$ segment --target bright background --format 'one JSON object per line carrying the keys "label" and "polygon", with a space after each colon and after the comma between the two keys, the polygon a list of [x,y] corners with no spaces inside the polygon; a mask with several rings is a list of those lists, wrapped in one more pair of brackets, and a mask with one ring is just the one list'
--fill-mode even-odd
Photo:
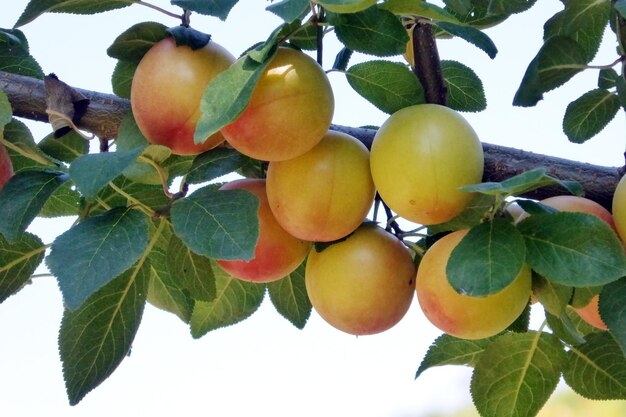
{"label": "bright background", "polygon": [[[233,327],[218,330],[194,341],[185,325],[174,316],[148,305],[130,354],[112,376],[75,407],[68,406],[57,347],[57,335],[62,313],[62,299],[54,278],[43,277],[0,305],[0,408],[6,416],[56,415],[73,416],[147,415],[152,416],[181,415],[186,412],[220,416],[299,416],[422,417],[434,412],[446,412],[471,403],[469,388],[470,368],[446,367],[431,369],[415,381],[413,376],[426,350],[440,332],[422,318],[416,300],[405,318],[394,328],[382,334],[358,338],[336,331],[314,313],[302,332],[278,315],[267,298],[253,317]],[[487,31],[501,51],[494,60],[461,39],[439,42],[441,59],[456,59],[472,67],[483,80],[488,100],[488,109],[482,113],[465,115],[484,141],[601,165],[623,166],[625,124],[622,112],[607,129],[584,145],[569,144],[560,127],[566,104],[596,86],[597,70],[575,76],[576,84],[550,93],[536,108],[515,108],[510,104],[527,66],[541,45],[543,22],[563,6],[558,0],[542,0],[531,10]],[[110,78],[115,62],[106,55],[106,49],[118,35],[135,23],[152,20],[174,27],[178,22],[147,7],[135,6],[94,16],[47,14],[22,28],[29,40],[31,52],[47,73],[53,72],[71,86],[110,93]],[[263,0],[239,0],[226,22],[194,15],[191,26],[212,34],[214,39],[236,55],[267,36],[281,21],[263,9],[270,3]],[[341,73],[330,73],[337,103],[334,123],[353,126],[381,124],[387,117],[351,90]],[[71,218],[34,222],[30,229],[49,243],[70,224]],[[0,27],[11,28],[28,2],[24,0],[3,1]],[[615,60],[615,38],[609,33],[594,63],[606,64]],[[330,67],[339,48],[336,43],[325,43],[325,69]],[[41,123],[29,123],[37,139],[46,135],[51,128]],[[153,0],[154,4],[178,12],[167,0]],[[369,58],[355,53],[353,62]]]}

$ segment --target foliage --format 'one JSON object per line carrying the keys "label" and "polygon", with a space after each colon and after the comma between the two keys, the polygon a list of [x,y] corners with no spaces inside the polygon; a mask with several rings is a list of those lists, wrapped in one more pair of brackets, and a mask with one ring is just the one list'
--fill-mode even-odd
{"label": "foliage", "polygon": [[[43,261],[58,281],[66,305],[58,341],[70,404],[75,404],[110,375],[129,352],[146,301],[172,313],[188,325],[194,338],[245,319],[255,312],[267,293],[280,315],[300,329],[304,327],[312,309],[304,283],[304,264],[280,281],[262,284],[239,281],[222,271],[215,259],[252,259],[259,233],[258,198],[243,190],[218,190],[214,182],[226,174],[264,176],[265,164],[223,147],[199,155],[182,157],[148,143],[128,113],[110,152],[91,153],[80,135],[73,131],[59,138],[52,136],[36,142],[24,124],[13,118],[6,94],[0,90],[0,144],[8,148],[15,174],[0,191],[0,302],[17,293]],[[536,169],[501,182],[476,184],[464,189],[477,195],[474,203],[453,220],[418,233],[403,233],[389,216],[386,224],[420,256],[441,233],[463,228],[472,228],[452,255],[448,267],[450,282],[458,291],[475,297],[497,293],[515,278],[525,262],[535,271],[535,296],[544,307],[551,333],[542,328],[522,332],[518,327],[488,339],[469,341],[443,335],[433,343],[417,372],[417,377],[430,367],[452,364],[474,367],[470,391],[481,416],[535,416],[552,393],[561,377],[579,394],[594,399],[626,399],[626,317],[622,303],[626,260],[622,244],[611,228],[597,217],[581,213],[555,213],[536,203],[518,200],[532,216],[515,223],[506,208],[521,195],[540,187],[560,187],[565,192],[582,194],[579,185],[548,176],[545,169]],[[325,12],[322,1],[284,0],[271,3],[266,9],[285,20],[263,43],[252,45],[239,61],[215,79],[205,90],[195,137],[198,142],[235,120],[244,111],[259,79],[280,44],[299,49],[316,49],[332,31],[343,45],[331,70],[344,73],[355,92],[389,115],[405,107],[427,102],[429,72],[442,74],[449,108],[474,113],[488,108],[480,79],[466,63],[443,59],[435,69],[399,58],[421,40],[409,35],[416,25],[430,25],[435,38],[459,37],[494,58],[499,51],[484,30],[532,7],[536,1],[447,0],[442,7],[426,1],[386,0],[354,13]],[[569,140],[580,144],[597,134],[626,106],[626,83],[621,68],[626,55],[626,3],[618,0],[569,0],[544,26],[544,42],[528,67],[513,101],[517,106],[533,106],[582,71],[599,70],[598,83],[564,110],[563,127]],[[46,13],[94,14],[139,5],[133,0],[31,0],[13,29],[0,29],[0,70],[42,79],[44,75],[19,28]],[[181,32],[154,22],[139,22],[118,36],[106,52],[119,61],[111,78],[114,93],[128,99],[135,67],[147,50],[164,37]],[[600,312],[610,331],[602,333],[576,323],[570,307],[574,293],[602,286]],[[25,230],[36,217],[74,216],[76,224],[49,244]],[[225,20],[238,0],[215,2],[172,0],[172,6]],[[607,26],[615,34],[619,46],[614,64],[590,66]],[[374,56],[361,63],[350,65],[351,54]],[[328,5],[354,5],[352,0],[335,0]],[[179,191],[170,191],[175,179],[180,183]],[[477,275],[490,277],[485,281],[476,281]]]}

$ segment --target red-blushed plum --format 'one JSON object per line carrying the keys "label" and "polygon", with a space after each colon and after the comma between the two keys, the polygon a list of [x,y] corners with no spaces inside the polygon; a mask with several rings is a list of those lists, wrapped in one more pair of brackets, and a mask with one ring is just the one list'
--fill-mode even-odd
{"label": "red-blushed plum", "polygon": [[283,228],[293,235],[305,240],[320,242],[334,241],[347,235],[356,229],[365,219],[373,203],[375,192],[369,165],[369,152],[365,146],[355,138],[344,133],[329,131],[314,148],[300,156],[289,160],[270,162],[267,174],[267,193],[270,206],[274,215]]}
{"label": "red-blushed plum", "polygon": [[229,182],[220,188],[224,190],[241,189],[249,191],[259,199],[258,215],[259,219],[259,238],[256,245],[253,259],[249,261],[239,260],[216,260],[220,267],[233,277],[252,282],[269,282],[277,280],[286,276],[295,270],[305,259],[311,247],[311,243],[294,237],[284,230],[275,219],[268,204],[266,194],[266,183],[264,179],[240,179]]}
{"label": "red-blushed plum", "polygon": [[414,296],[415,267],[410,252],[399,239],[374,224],[364,224],[346,239],[330,246],[319,252],[312,249],[307,261],[305,276],[307,292],[315,310],[324,320],[337,329],[353,335],[365,335],[379,333],[389,329],[399,322],[407,312]]}
{"label": "red-blushed plum", "polygon": [[472,199],[474,194],[459,190],[460,186],[481,183],[484,164],[483,149],[478,137],[467,121],[458,113],[450,108],[433,104],[421,104],[404,108],[391,115],[378,130],[373,141],[370,158],[372,175],[376,187],[384,202],[398,215],[410,221],[424,225],[429,225],[446,222],[462,212]]}
{"label": "red-blushed plum", "polygon": [[243,113],[234,121],[223,128],[222,133],[229,143],[241,153],[256,159],[270,161],[291,159],[305,153],[318,143],[326,133],[330,126],[334,111],[334,96],[328,79],[323,69],[309,56],[292,48],[281,47],[263,72]]}
{"label": "red-blushed plum", "polygon": [[200,116],[200,104],[203,93],[210,81],[232,64],[236,60],[228,51],[213,41],[201,48],[194,50],[188,46],[177,46],[173,38],[169,37],[156,43],[144,56],[140,62],[133,77],[131,89],[131,107],[139,129],[150,143],[168,146],[174,154],[187,155],[199,154],[222,143],[224,139],[220,132],[215,133],[202,143],[194,144],[194,135],[197,122]]}
{"label": "red-blushed plum", "polygon": [[0,189],[2,189],[7,181],[12,177],[14,172],[12,162],[6,149],[1,143],[0,146]]}
{"label": "red-blushed plum", "polygon": [[446,268],[448,260],[452,251],[466,234],[468,230],[460,230],[449,234],[440,239],[427,250],[419,265],[416,280],[416,290],[419,303],[421,308],[428,320],[438,328],[446,333],[459,338],[468,339],[479,339],[496,335],[511,325],[522,312],[528,303],[531,295],[531,269],[525,264],[512,283],[497,293],[481,297],[462,295],[455,291],[448,281],[446,273]]}

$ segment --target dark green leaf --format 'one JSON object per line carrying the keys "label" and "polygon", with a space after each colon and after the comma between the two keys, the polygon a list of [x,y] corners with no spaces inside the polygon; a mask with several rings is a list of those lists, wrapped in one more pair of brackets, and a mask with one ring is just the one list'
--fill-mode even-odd
{"label": "dark green leaf", "polygon": [[458,23],[458,20],[451,14],[447,11],[433,4],[428,3],[424,1],[406,0],[387,0],[379,7],[397,15],[410,16],[419,16],[429,18],[436,21]]}
{"label": "dark green leaf", "polygon": [[624,300],[626,296],[626,277],[621,279],[606,285],[600,294],[599,301],[599,312],[602,319],[621,348],[626,355],[626,304]]}
{"label": "dark green leaf", "polygon": [[509,15],[523,12],[531,8],[536,2],[536,0],[491,0],[489,3],[489,13],[495,15]]}
{"label": "dark green leaf", "polygon": [[484,218],[486,213],[492,208],[495,203],[495,197],[489,195],[477,193],[474,196],[471,201],[459,215],[447,222],[435,225],[428,226],[429,233],[434,233],[464,229],[470,228],[479,224]]}
{"label": "dark green leaf", "polygon": [[567,355],[568,361],[563,373],[565,381],[574,391],[586,398],[597,400],[603,400],[626,399],[626,364],[623,351],[609,332],[599,332],[586,335],[587,342],[575,347],[571,347]]}
{"label": "dark green leaf", "polygon": [[14,26],[17,27],[22,26],[34,20],[43,14],[49,12],[83,14],[93,14],[121,8],[127,7],[138,0],[30,0],[24,11]]}
{"label": "dark green leaf", "polygon": [[343,47],[337,54],[332,68],[339,71],[346,71],[350,60],[353,54],[353,51],[347,48]]}
{"label": "dark green leaf", "polygon": [[445,22],[437,22],[437,27],[454,36],[461,38],[474,45],[485,52],[492,60],[496,56],[498,51],[496,46],[489,36],[477,29],[470,26],[463,26],[456,24]]}
{"label": "dark green leaf", "polygon": [[563,2],[565,6],[564,10],[556,14],[544,24],[544,40],[548,40],[554,37],[562,36],[566,36],[572,39],[582,48],[584,64],[590,62],[595,56],[598,50],[606,27],[608,23],[611,7],[611,2],[607,0],[572,0]]}
{"label": "dark green leaf", "polygon": [[70,174],[80,192],[89,200],[93,200],[97,197],[97,193],[110,181],[121,175],[122,171],[131,165],[142,152],[142,148],[137,148],[127,151],[111,152],[85,155],[73,161],[70,167]]}
{"label": "dark green leaf", "polygon": [[354,90],[384,112],[391,114],[405,107],[416,104],[424,103],[424,91],[416,76],[404,64],[385,61],[368,61],[354,65],[347,70],[346,75],[347,80]]}
{"label": "dark green leaf", "polygon": [[167,36],[166,26],[160,23],[152,22],[143,22],[134,25],[125,31],[115,39],[113,43],[107,50],[107,54],[113,58],[134,63],[138,63],[147,51],[158,42]]}
{"label": "dark green leaf", "polygon": [[0,29],[0,71],[3,71],[36,78],[43,79],[44,75],[43,71],[37,61],[32,57],[28,51],[28,46],[25,42],[23,35],[18,29],[10,30]]}
{"label": "dark green leaf", "polygon": [[270,60],[260,63],[246,55],[216,76],[209,84],[203,95],[200,108],[201,114],[197,124],[194,139],[198,144],[237,118],[245,109],[256,85]]}
{"label": "dark green leaf", "polygon": [[67,181],[52,193],[38,214],[39,217],[50,218],[65,216],[78,216],[80,212],[80,204],[81,196],[75,189],[75,187],[71,181]]}
{"label": "dark green leaf", "polygon": [[599,331],[588,324],[569,306],[559,317],[555,316],[546,311],[546,321],[553,334],[566,343],[573,346],[577,346],[586,342],[585,337],[587,334]]}
{"label": "dark green leaf", "polygon": [[620,76],[612,67],[607,69],[601,69],[599,73],[598,80],[598,87],[604,89],[608,89],[616,87],[617,80]]}
{"label": "dark green leaf", "polygon": [[55,137],[54,133],[47,135],[38,145],[41,150],[55,159],[68,163],[83,155],[87,154],[89,150],[89,142],[77,132],[71,129],[69,132],[59,138]]}
{"label": "dark green leaf", "polygon": [[225,273],[217,264],[213,263],[212,268],[215,274],[217,290],[217,297],[212,302],[196,302],[193,311],[190,324],[191,333],[194,338],[200,338],[210,331],[238,323],[252,315],[258,308],[262,302],[265,294],[265,285],[243,281],[232,277]]}
{"label": "dark green leaf", "polygon": [[171,4],[205,15],[214,16],[225,21],[229,13],[234,5],[237,4],[238,0],[223,0],[217,1],[195,0],[171,0]]}
{"label": "dark green leaf", "polygon": [[575,308],[583,307],[589,304],[594,296],[599,294],[602,290],[604,286],[594,286],[592,287],[583,287],[575,288],[573,295],[570,302],[570,305]]}
{"label": "dark green leaf", "polygon": [[303,329],[312,311],[312,306],[307,293],[305,283],[305,265],[304,263],[285,278],[267,284],[270,299],[278,312],[295,326],[299,329]]}
{"label": "dark green leaf", "polygon": [[529,331],[530,323],[531,305],[530,301],[520,314],[506,330],[518,333],[524,333]]}
{"label": "dark green leaf", "polygon": [[372,7],[363,11],[352,14],[329,14],[329,22],[334,25],[337,38],[349,49],[356,51],[383,57],[396,55],[404,53],[409,39],[407,32],[400,20],[391,12],[376,7]]}
{"label": "dark green leaf", "polygon": [[507,19],[511,14],[501,14],[493,13],[489,10],[492,0],[469,0],[463,3],[459,0],[454,2],[448,1],[443,2],[447,4],[445,10],[451,14],[460,22],[466,25],[482,29],[488,28],[498,24]]}
{"label": "dark green leaf", "polygon": [[486,109],[487,105],[486,99],[482,82],[472,69],[457,61],[447,61],[445,60],[441,62],[442,72],[447,89],[448,106],[453,109],[460,111],[473,112],[481,111]]}
{"label": "dark green leaf", "polygon": [[5,125],[11,122],[12,118],[12,107],[7,95],[1,88],[0,91],[0,136],[2,133]]}
{"label": "dark green leaf", "polygon": [[0,191],[0,234],[10,241],[17,241],[40,211],[53,192],[70,178],[66,173],[52,171],[24,171],[13,175]]}
{"label": "dark green leaf", "polygon": [[614,3],[614,8],[622,17],[626,18],[626,0],[616,0]]}
{"label": "dark green leaf", "polygon": [[254,251],[258,237],[258,213],[259,202],[257,197],[244,190],[217,190],[206,187],[196,191],[186,198],[178,200],[172,205],[171,216],[172,225],[176,234],[191,250],[200,255],[215,259],[242,259],[249,260],[254,257]]}
{"label": "dark green leaf", "polygon": [[187,293],[182,290],[176,277],[171,275],[168,266],[168,256],[167,249],[173,234],[171,227],[166,220],[162,220],[154,233],[158,233],[157,239],[153,248],[148,255],[148,259],[150,263],[151,275],[147,297],[148,302],[160,309],[173,313],[181,319],[184,323],[189,323],[193,309],[194,301]]}
{"label": "dark green leaf", "polygon": [[474,340],[469,340],[457,338],[446,334],[443,334],[437,338],[429,348],[420,365],[414,378],[418,378],[425,370],[436,366],[453,365],[462,365],[475,366],[481,354],[496,337]]}
{"label": "dark green leaf", "polygon": [[199,301],[212,301],[216,295],[216,287],[214,274],[211,267],[210,259],[196,254],[190,251],[188,247],[176,236],[172,234],[167,250],[167,265],[170,277],[177,282],[178,286],[192,298]]}
{"label": "dark green leaf", "polygon": [[446,267],[446,274],[452,287],[461,294],[472,296],[485,296],[499,292],[513,282],[524,266],[525,250],[524,238],[510,222],[502,219],[496,219],[473,227],[452,251]]}
{"label": "dark green leaf", "polygon": [[297,31],[293,33],[289,36],[289,42],[293,45],[303,50],[317,50],[317,45],[318,27],[311,22],[307,22]]}
{"label": "dark green leaf", "polygon": [[[136,183],[123,176],[118,178],[111,183],[115,186],[115,189],[109,185],[102,190],[99,194],[98,204],[101,202],[106,204],[110,207],[126,206],[132,204],[139,204],[156,210],[161,209],[168,204],[169,200],[163,192],[162,185],[153,185]],[[92,214],[95,210],[101,212],[107,207],[100,207],[100,209],[92,209]],[[120,194],[117,189],[121,189],[124,194]]]}
{"label": "dark green leaf", "polygon": [[281,0],[267,6],[266,9],[280,17],[286,22],[290,23],[306,15],[310,9],[310,4],[309,0]]}
{"label": "dark green leaf", "polygon": [[178,25],[167,29],[166,32],[173,37],[174,40],[177,47],[184,46],[189,46],[193,51],[204,47],[211,41],[211,35],[200,31],[188,26]]}
{"label": "dark green leaf", "polygon": [[116,208],[104,214],[88,218],[57,237],[53,243],[50,254],[46,259],[46,263],[52,274],[56,276],[67,307],[72,310],[79,308],[88,298],[116,277],[128,270],[144,253],[148,244],[148,223],[145,215],[131,208]]}
{"label": "dark green leaf", "polygon": [[530,214],[547,214],[559,211],[559,210],[549,206],[536,201],[530,200],[519,199],[514,201],[527,213]]}
{"label": "dark green leaf", "polygon": [[225,148],[216,148],[199,155],[194,160],[192,166],[187,175],[186,180],[188,184],[196,184],[213,180],[236,170],[248,163],[249,158],[245,156],[233,149]]}
{"label": "dark green leaf", "polygon": [[443,0],[443,2],[446,6],[447,9],[451,10],[455,13],[460,14],[465,14],[470,13],[472,6],[473,0]]}
{"label": "dark green leaf", "polygon": [[19,291],[23,286],[27,284],[35,270],[43,260],[46,248],[38,237],[29,233],[24,233],[18,241],[10,243],[0,235],[0,303]]}
{"label": "dark green leaf", "polygon": [[86,394],[108,378],[128,354],[141,320],[145,303],[150,270],[148,262],[140,262],[130,269],[97,291],[77,311],[65,310],[63,317],[59,337],[59,348],[68,397],[71,405],[78,404]]}
{"label": "dark green leaf", "polygon": [[595,89],[584,94],[579,98],[570,103],[567,107],[563,121],[563,129],[569,140],[575,143],[582,143],[594,136],[604,129],[615,116],[620,108],[620,101],[617,95],[605,89]]}
{"label": "dark green leaf", "polygon": [[584,287],[606,284],[626,275],[626,257],[620,241],[607,223],[593,215],[575,212],[557,212],[557,213],[533,215],[523,220],[518,226],[526,241],[527,251],[527,262],[535,271],[551,281],[567,286]]}
{"label": "dark green leaf", "polygon": [[126,61],[118,61],[113,71],[111,81],[113,93],[122,98],[130,99],[132,80],[137,67],[137,63]]}
{"label": "dark green leaf", "polygon": [[488,417],[514,416],[519,417],[535,417],[556,388],[565,364],[565,353],[561,344],[557,338],[547,333],[527,332],[529,333],[509,333],[501,336],[488,346],[479,358],[473,373],[470,387],[473,401],[481,416]]}
{"label": "dark green leaf", "polygon": [[[20,153],[7,147],[8,152],[12,161],[14,172],[16,173],[32,169],[44,170],[55,169],[61,163],[57,164],[37,146],[31,133],[27,126],[22,122],[14,118],[11,122],[4,127],[4,139],[18,147],[23,151]],[[21,155],[26,154],[30,156]]]}

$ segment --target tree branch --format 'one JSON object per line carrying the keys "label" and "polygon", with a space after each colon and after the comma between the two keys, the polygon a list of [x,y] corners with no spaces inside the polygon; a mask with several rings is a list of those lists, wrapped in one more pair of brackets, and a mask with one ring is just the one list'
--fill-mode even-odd
{"label": "tree branch", "polygon": [[[498,182],[536,167],[545,167],[550,175],[560,179],[577,181],[584,187],[587,197],[610,209],[613,193],[621,176],[620,168],[594,165],[491,144],[483,143],[485,155],[485,167],[483,181],[493,181]],[[116,96],[87,90],[75,89],[92,100],[89,107],[79,124],[80,128],[93,133],[100,137],[115,138],[121,121],[130,108],[129,101]],[[45,94],[43,81],[0,71],[0,87],[7,94],[12,105],[15,116],[40,121],[47,121]],[[351,134],[370,147],[377,130],[336,125],[332,125],[331,129]],[[538,199],[567,192],[563,188],[545,188],[529,194],[527,197]]]}

